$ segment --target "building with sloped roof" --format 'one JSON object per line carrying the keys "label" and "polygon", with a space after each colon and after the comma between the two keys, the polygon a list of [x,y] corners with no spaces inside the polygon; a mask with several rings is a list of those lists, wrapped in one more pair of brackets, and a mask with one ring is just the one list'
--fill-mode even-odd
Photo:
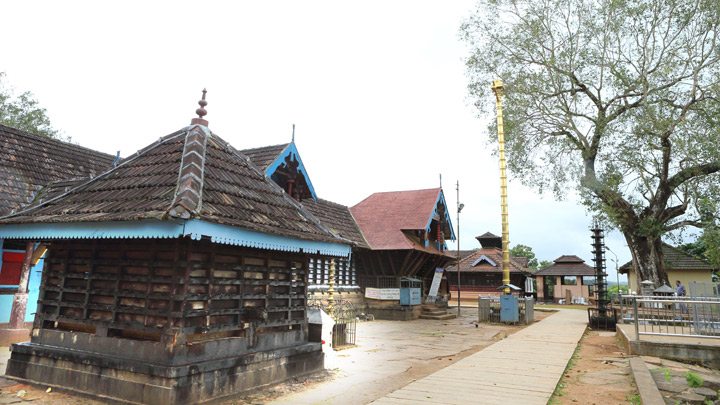
{"label": "building with sloped roof", "polygon": [[[498,289],[502,284],[502,238],[486,231],[486,234],[475,237],[481,245],[480,249],[474,251],[469,255],[461,259],[459,264],[460,292],[463,296],[468,295],[476,296],[480,294],[485,295],[498,295],[502,292]],[[521,288],[521,294],[525,295],[525,282],[527,278],[533,276],[534,271],[528,267],[527,257],[510,257],[510,283]],[[448,270],[448,278],[452,295],[457,294],[458,279],[457,270],[453,265]]]}
{"label": "building with sloped roof", "polygon": [[537,296],[538,301],[549,301],[556,302],[561,299],[567,299],[568,291],[571,297],[577,298],[580,297],[587,302],[592,297],[595,280],[595,269],[589,265],[585,264],[584,260],[574,255],[563,255],[553,261],[553,264],[537,271],[535,275],[538,289]]}
{"label": "building with sloped roof", "polygon": [[[673,286],[676,280],[680,280],[683,285],[688,286],[690,282],[712,282],[713,271],[719,270],[706,261],[693,256],[681,250],[666,243],[662,243],[661,247],[661,251],[670,283]],[[637,273],[632,262],[628,262],[619,268],[619,272],[628,276],[628,286],[631,291],[640,292],[639,284],[641,280],[638,280]]]}
{"label": "building with sloped roof", "polygon": [[[349,258],[353,243],[328,228],[246,156],[209,129],[202,98],[199,114],[187,127],[159,139],[108,170],[54,192],[53,196],[16,210],[14,214],[0,218],[0,237],[6,240],[34,240],[48,244],[32,341],[14,345],[6,374],[42,384],[56,385],[131,402],[148,403],[198,403],[323,368],[321,344],[307,341],[307,279],[311,260]],[[289,169],[301,167],[291,157]]]}
{"label": "building with sloped roof", "polygon": [[[296,200],[334,234],[351,242],[353,246],[352,258],[348,260],[335,260],[335,288],[339,295],[334,298],[350,301],[379,318],[410,319],[419,316],[419,310],[403,308],[396,297],[380,302],[371,299],[363,300],[363,293],[370,289],[398,290],[402,278],[416,278],[422,281],[424,294],[428,292],[436,267],[443,267],[455,257],[447,251],[445,238],[454,239],[454,234],[441,188],[375,193],[351,208],[318,198],[293,139],[292,143],[242,150],[249,159],[290,196]],[[313,299],[324,300],[329,282],[329,261],[310,261],[309,281]]]}
{"label": "building with sloped roof", "polygon": [[[0,217],[11,214],[32,202],[46,199],[83,179],[96,176],[111,167],[116,157],[46,136],[34,134],[0,124]],[[24,239],[5,239],[0,236],[0,326],[0,346],[7,346],[11,343],[28,340],[33,316],[36,310],[40,280],[40,271],[43,265],[42,255],[44,251],[44,245],[29,243]],[[27,249],[31,251],[32,258],[28,275],[21,288],[22,268]],[[53,184],[52,192],[46,185]],[[12,320],[11,313],[15,316]]]}

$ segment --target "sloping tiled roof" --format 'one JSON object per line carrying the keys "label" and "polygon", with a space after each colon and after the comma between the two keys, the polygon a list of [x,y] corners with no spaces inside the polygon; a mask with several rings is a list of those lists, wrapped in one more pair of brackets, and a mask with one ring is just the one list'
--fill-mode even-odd
{"label": "sloping tiled roof", "polygon": [[375,193],[351,208],[350,211],[372,249],[379,250],[413,249],[414,247],[402,230],[424,230],[432,218],[433,213],[441,188],[432,189]]}
{"label": "sloping tiled roof", "polygon": [[298,238],[336,242],[341,242],[322,226],[243,155],[204,127],[193,125],[160,139],[155,143],[139,151],[137,155],[126,159],[115,168],[56,197],[30,209],[4,219],[1,223],[124,221],[142,219],[195,219]]}
{"label": "sloping tiled roof", "polygon": [[0,216],[8,214],[13,210],[32,201],[43,186],[53,181],[79,178],[98,175],[109,168],[114,160],[114,156],[48,137],[31,133],[6,126],[0,124]]}
{"label": "sloping tiled roof", "polygon": [[[489,248],[482,248],[474,252],[460,261],[460,271],[471,273],[475,272],[488,273],[495,273],[502,272],[502,250],[494,246]],[[525,259],[523,258],[510,257],[510,273],[534,274],[532,270],[524,266],[518,259]],[[494,263],[494,265],[489,262],[486,259]],[[479,261],[479,259],[484,259]],[[476,262],[477,264],[473,266]]]}
{"label": "sloping tiled roof", "polygon": [[[662,252],[667,270],[706,270],[711,271],[716,269],[706,261],[695,257],[677,248],[665,243],[662,243]],[[621,266],[619,269],[622,274],[626,274],[631,267],[632,269],[632,261],[631,261]]]}
{"label": "sloping tiled roof", "polygon": [[259,168],[264,172],[290,144],[281,144],[279,145],[275,145],[243,150],[240,152],[245,155]]}
{"label": "sloping tiled roof", "polygon": [[310,211],[310,213],[318,218],[325,228],[354,243],[358,246],[364,248],[369,248],[369,247],[351,214],[348,207],[322,199],[312,200],[314,199],[307,199],[302,201],[302,205]]}
{"label": "sloping tiled roof", "polygon": [[540,270],[535,274],[538,276],[594,276],[596,272],[594,268],[584,263],[584,260],[574,255],[564,255],[554,260],[554,263]]}

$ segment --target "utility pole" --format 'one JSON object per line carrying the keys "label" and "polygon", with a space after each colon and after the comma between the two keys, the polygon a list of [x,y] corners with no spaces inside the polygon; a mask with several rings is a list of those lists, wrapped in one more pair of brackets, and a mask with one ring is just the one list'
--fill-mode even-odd
{"label": "utility pole", "polygon": [[456,202],[457,206],[457,280],[458,302],[458,317],[460,314],[461,303],[460,298],[460,292],[461,288],[460,286],[461,282],[460,273],[460,212],[465,206],[459,202],[459,179],[456,184],[457,198]]}

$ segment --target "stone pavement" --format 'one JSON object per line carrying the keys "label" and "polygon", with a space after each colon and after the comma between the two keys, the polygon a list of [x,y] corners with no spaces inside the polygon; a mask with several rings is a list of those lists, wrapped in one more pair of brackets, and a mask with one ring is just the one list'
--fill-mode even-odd
{"label": "stone pavement", "polygon": [[506,338],[437,372],[414,382],[371,403],[374,404],[401,404],[422,403],[465,404],[473,403],[494,404],[546,404],[554,391],[587,326],[587,312],[576,310],[561,310],[547,318],[515,333]]}

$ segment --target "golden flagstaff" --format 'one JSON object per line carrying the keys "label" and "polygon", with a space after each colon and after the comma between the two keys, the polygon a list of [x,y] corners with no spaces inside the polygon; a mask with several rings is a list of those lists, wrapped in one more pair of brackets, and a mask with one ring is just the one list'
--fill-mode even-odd
{"label": "golden flagstaff", "polygon": [[[491,87],[496,99],[497,115],[497,120],[499,143],[500,176],[501,184],[502,229],[502,282],[504,286],[510,284],[509,265],[510,267],[509,244],[509,231],[508,216],[507,193],[507,183],[503,121],[502,112],[502,91],[505,89],[501,80],[493,80]],[[511,289],[504,287],[504,294],[509,294]]]}

